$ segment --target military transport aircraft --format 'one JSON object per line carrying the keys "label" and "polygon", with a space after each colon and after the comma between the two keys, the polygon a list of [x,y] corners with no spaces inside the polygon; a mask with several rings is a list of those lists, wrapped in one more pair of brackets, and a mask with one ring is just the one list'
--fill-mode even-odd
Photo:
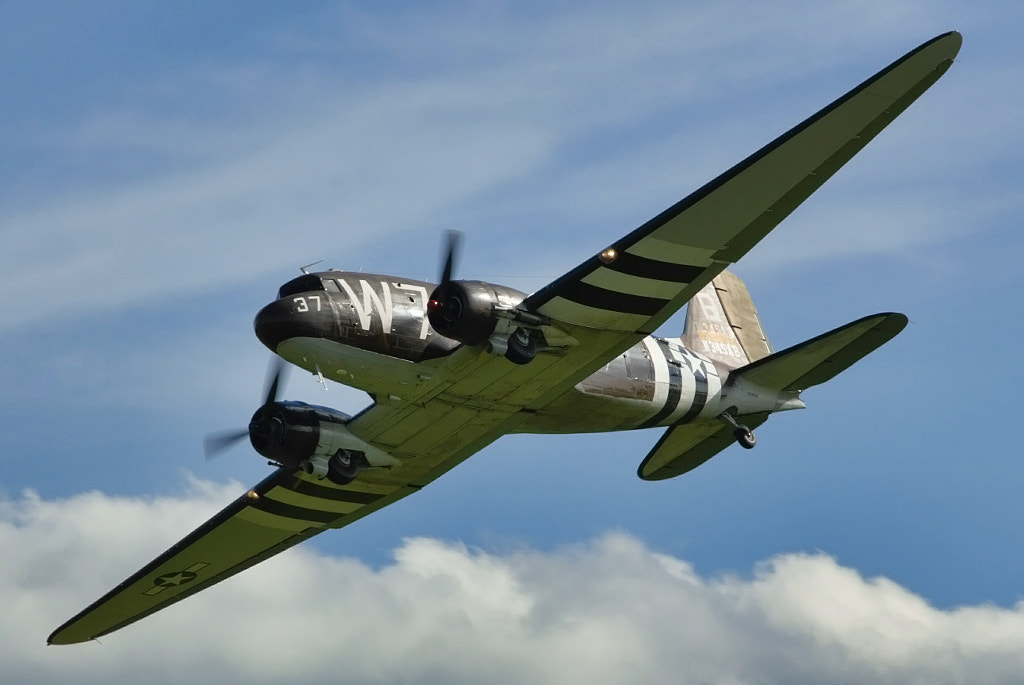
{"label": "military transport aircraft", "polygon": [[[805,407],[800,393],[833,377],[899,333],[908,321],[901,313],[869,316],[777,353],[771,348],[745,285],[725,268],[746,253],[940,77],[960,50],[961,35],[952,31],[926,42],[689,196],[531,295],[491,283],[453,279],[456,241],[451,234],[439,284],[371,274],[331,271],[303,274],[281,286],[277,298],[255,316],[256,336],[280,358],[321,377],[368,391],[374,403],[354,417],[329,408],[279,400],[281,362],[271,374],[265,397],[246,430],[209,437],[207,448],[213,452],[245,437],[277,469],[177,544],[56,630],[50,644],[80,643],[110,633],[227,578],[325,530],[343,527],[420,489],[507,432],[558,433],[663,427],[662,437],[638,467],[639,477],[648,480],[671,478],[691,470],[734,442],[753,448],[754,430],[774,412]],[[681,338],[654,338],[651,333],[685,304],[689,305]]]}

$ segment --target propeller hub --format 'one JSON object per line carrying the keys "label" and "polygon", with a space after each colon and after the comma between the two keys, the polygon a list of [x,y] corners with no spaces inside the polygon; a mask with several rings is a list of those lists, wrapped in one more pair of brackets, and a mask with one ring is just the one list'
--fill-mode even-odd
{"label": "propeller hub", "polygon": [[285,423],[281,416],[273,411],[273,407],[264,406],[257,411],[249,425],[250,438],[257,450],[261,451],[257,444],[269,447],[278,446],[282,443],[285,433]]}

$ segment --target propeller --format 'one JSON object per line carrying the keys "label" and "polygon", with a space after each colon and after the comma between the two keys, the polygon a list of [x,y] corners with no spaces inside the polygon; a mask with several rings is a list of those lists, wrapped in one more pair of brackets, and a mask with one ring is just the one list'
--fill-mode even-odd
{"label": "propeller", "polygon": [[456,323],[462,312],[462,302],[456,292],[457,288],[451,283],[459,253],[463,234],[458,231],[450,230],[445,232],[445,242],[439,283],[429,297],[427,304],[427,313],[432,325],[439,331],[446,330]]}
{"label": "propeller", "polygon": [[249,435],[249,430],[247,428],[222,431],[209,434],[203,439],[204,452],[206,459],[210,460],[218,456],[222,452]]}
{"label": "propeller", "polygon": [[278,394],[282,380],[285,374],[286,367],[283,359],[276,356],[271,359],[267,372],[267,378],[265,383],[264,402],[263,406],[269,406],[276,403]]}
{"label": "propeller", "polygon": [[445,233],[446,238],[445,255],[442,265],[440,284],[445,284],[452,280],[455,264],[458,258],[458,254],[460,250],[463,235],[460,231],[450,230]]}
{"label": "propeller", "polygon": [[[207,460],[212,459],[244,438],[249,437],[253,430],[260,430],[264,426],[251,424],[249,427],[241,429],[232,429],[208,434],[204,439],[204,453]],[[263,410],[269,409],[276,403],[279,391],[286,373],[286,367],[284,361],[279,357],[273,357],[268,367],[264,395],[264,402],[256,414],[266,414]]]}

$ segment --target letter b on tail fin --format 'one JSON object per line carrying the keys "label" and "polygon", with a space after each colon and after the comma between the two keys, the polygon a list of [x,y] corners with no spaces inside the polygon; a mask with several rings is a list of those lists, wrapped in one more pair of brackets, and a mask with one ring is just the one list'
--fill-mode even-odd
{"label": "letter b on tail fin", "polygon": [[741,367],[765,357],[773,352],[749,293],[743,282],[731,272],[723,271],[706,286],[689,302],[682,341],[686,347],[712,360],[718,365],[729,369]]}

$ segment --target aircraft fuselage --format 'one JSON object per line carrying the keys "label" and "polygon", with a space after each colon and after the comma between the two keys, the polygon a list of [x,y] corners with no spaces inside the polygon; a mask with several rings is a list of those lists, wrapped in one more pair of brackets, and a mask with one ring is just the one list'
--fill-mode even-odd
{"label": "aircraft fuselage", "polygon": [[[267,347],[291,363],[323,377],[370,393],[378,401],[400,401],[434,379],[446,356],[462,345],[435,332],[427,318],[427,301],[436,284],[373,274],[331,271],[303,275],[281,286],[278,299],[260,310],[255,321],[256,334]],[[729,408],[735,415],[797,407],[803,404],[762,388],[729,381],[729,369],[685,347],[679,339],[646,337],[519,425],[518,432],[565,433],[627,430],[713,419]]]}

